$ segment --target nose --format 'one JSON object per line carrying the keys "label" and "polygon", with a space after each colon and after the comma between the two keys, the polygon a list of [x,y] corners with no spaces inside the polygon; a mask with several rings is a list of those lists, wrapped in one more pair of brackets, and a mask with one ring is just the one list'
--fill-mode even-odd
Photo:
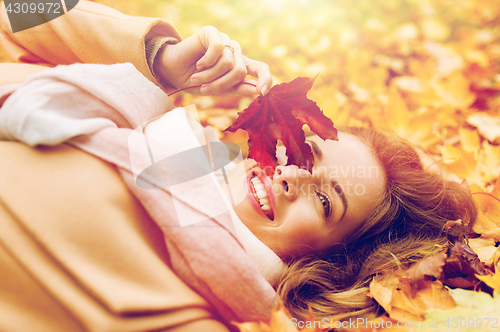
{"label": "nose", "polygon": [[301,169],[294,165],[286,166],[280,165],[276,167],[275,172],[273,178],[274,185],[278,186],[280,192],[290,201],[295,200],[300,192],[301,188],[308,180],[312,178],[311,173],[305,169]]}

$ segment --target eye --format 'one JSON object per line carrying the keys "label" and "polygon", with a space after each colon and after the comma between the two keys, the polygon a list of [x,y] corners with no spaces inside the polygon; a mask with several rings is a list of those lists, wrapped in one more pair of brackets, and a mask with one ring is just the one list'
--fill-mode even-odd
{"label": "eye", "polygon": [[331,205],[329,197],[321,192],[317,191],[316,192],[316,193],[320,201],[323,206],[325,214],[325,217],[329,217],[329,216],[331,212]]}

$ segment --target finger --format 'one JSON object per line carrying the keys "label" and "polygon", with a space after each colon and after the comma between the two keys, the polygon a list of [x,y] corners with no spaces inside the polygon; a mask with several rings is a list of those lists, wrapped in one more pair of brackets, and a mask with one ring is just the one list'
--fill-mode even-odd
{"label": "finger", "polygon": [[234,86],[220,94],[217,96],[231,96],[235,95],[242,96],[254,96],[258,93],[256,89],[256,87],[257,81],[252,79],[245,79],[240,83]]}
{"label": "finger", "polygon": [[250,59],[244,55],[243,57],[245,61],[248,74],[252,76],[257,78],[256,89],[259,94],[264,95],[269,91],[272,86],[272,81],[273,81],[269,66],[265,63],[258,61]]}
{"label": "finger", "polygon": [[[212,82],[216,80],[230,72],[235,66],[236,62],[235,57],[232,52],[229,48],[225,47],[225,49],[221,56],[215,65],[209,68],[202,71],[196,73],[191,76],[192,84],[207,84]],[[244,63],[241,62],[240,66],[244,67]]]}
{"label": "finger", "polygon": [[218,31],[215,27],[210,26],[206,26],[198,31],[198,37],[201,44],[207,51],[196,64],[197,69],[200,70],[214,66],[217,62],[224,50],[224,38],[223,34]]}
{"label": "finger", "polygon": [[228,95],[250,96],[254,96],[258,93],[256,89],[256,87],[257,81],[256,81],[252,79],[245,79],[245,80],[231,89],[226,91]]}
{"label": "finger", "polygon": [[[227,90],[237,85],[243,81],[247,75],[246,65],[242,54],[240,45],[235,41],[230,41],[230,45],[234,48],[234,56],[232,60],[234,63],[231,69],[227,72],[227,68],[218,67],[221,60],[214,67],[206,71],[208,72],[214,70],[210,74],[211,78],[214,77],[217,78],[202,87],[202,91],[204,87],[209,89],[211,93],[219,95],[224,93]],[[232,51],[228,49],[227,50],[226,54],[230,54],[232,58]],[[199,73],[196,75],[200,75],[203,73]]]}

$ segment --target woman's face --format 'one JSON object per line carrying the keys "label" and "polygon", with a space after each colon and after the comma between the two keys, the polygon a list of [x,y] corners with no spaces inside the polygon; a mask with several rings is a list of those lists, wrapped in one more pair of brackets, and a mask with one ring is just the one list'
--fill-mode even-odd
{"label": "woman's face", "polygon": [[323,250],[339,243],[361,226],[364,220],[375,207],[384,190],[385,182],[384,173],[370,149],[353,135],[339,132],[339,141],[323,140],[316,136],[307,139],[313,150],[315,158],[312,174],[295,166],[283,166],[286,162],[284,155],[284,149],[278,150],[278,159],[282,165],[277,167],[272,178],[267,177],[254,160],[248,159],[241,163],[228,176],[229,186],[222,184],[224,190],[236,203],[234,209],[237,215],[256,237],[283,259]]}

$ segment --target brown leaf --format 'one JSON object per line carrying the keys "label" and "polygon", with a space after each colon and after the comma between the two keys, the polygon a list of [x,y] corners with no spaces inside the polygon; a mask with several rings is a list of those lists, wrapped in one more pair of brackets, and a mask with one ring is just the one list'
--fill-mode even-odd
{"label": "brown leaf", "polygon": [[449,286],[467,289],[475,289],[479,287],[480,281],[475,275],[483,275],[487,274],[483,264],[479,259],[477,255],[466,242],[458,242],[450,243],[448,250],[448,257],[443,268],[443,283]]}
{"label": "brown leaf", "polygon": [[445,252],[439,252],[423,259],[411,266],[406,272],[411,284],[415,285],[421,280],[423,280],[427,277],[432,277],[436,279],[440,279],[443,271],[443,267],[445,263],[447,256]]}

